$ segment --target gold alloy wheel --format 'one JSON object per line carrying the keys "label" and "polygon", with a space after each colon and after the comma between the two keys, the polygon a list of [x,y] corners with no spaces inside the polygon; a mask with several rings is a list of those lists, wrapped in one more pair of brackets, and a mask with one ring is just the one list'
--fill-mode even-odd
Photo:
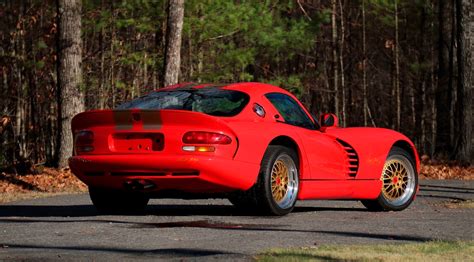
{"label": "gold alloy wheel", "polygon": [[278,202],[282,201],[285,196],[286,195],[288,190],[289,176],[289,170],[287,166],[284,161],[280,160],[277,160],[274,164],[272,168],[271,179],[271,185],[272,195],[275,201]]}
{"label": "gold alloy wheel", "polygon": [[384,195],[387,199],[391,201],[395,201],[399,199],[404,198],[407,192],[407,188],[410,181],[410,177],[411,175],[404,162],[397,159],[393,159],[386,162],[384,166],[383,176],[382,174],[383,187],[382,191]]}
{"label": "gold alloy wheel", "polygon": [[272,195],[272,199],[279,208],[283,209],[287,209],[293,207],[297,199],[299,184],[298,169],[292,157],[285,153],[282,153],[275,159],[272,165],[271,172],[269,175],[270,181],[269,185]]}

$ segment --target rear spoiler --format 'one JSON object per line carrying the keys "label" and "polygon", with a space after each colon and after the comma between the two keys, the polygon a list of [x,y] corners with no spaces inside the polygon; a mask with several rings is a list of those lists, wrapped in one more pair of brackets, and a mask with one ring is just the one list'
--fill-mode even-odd
{"label": "rear spoiler", "polygon": [[130,110],[100,110],[84,112],[77,115],[73,118],[71,123],[73,132],[93,127],[104,126],[113,127],[116,131],[139,130],[158,131],[164,126],[177,126],[196,127],[197,130],[208,130],[224,132],[235,136],[233,130],[222,120],[217,117],[207,115],[203,113],[181,110],[148,110],[132,109]]}

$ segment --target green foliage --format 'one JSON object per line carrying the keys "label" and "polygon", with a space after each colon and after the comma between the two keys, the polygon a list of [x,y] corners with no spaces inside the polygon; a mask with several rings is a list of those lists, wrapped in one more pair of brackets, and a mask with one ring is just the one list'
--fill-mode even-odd
{"label": "green foliage", "polygon": [[45,43],[43,39],[41,39],[36,43],[36,47],[38,50],[45,49],[48,47],[46,43]]}
{"label": "green foliage", "polygon": [[[204,64],[202,71],[195,74],[194,78],[206,82],[228,82],[256,80],[255,74],[249,69],[261,66],[258,61],[264,60],[268,63],[275,64],[292,58],[295,54],[308,51],[313,47],[315,36],[312,30],[317,22],[310,23],[307,19],[290,17],[286,13],[293,5],[293,1],[281,1],[277,4],[273,1],[242,1],[238,2],[221,0],[215,1],[204,1],[192,0],[186,2],[184,29],[184,35],[191,38],[190,40],[197,49],[193,54],[202,54],[193,57],[193,61]],[[282,78],[286,76],[277,76]]]}
{"label": "green foliage", "polygon": [[393,27],[395,26],[395,22],[394,15],[395,7],[394,3],[398,0],[367,0],[367,6],[371,6],[370,13],[384,25],[386,26]]}
{"label": "green foliage", "polygon": [[431,66],[431,65],[428,60],[428,62],[420,63],[416,62],[409,64],[409,68],[413,73],[417,73],[424,70],[429,70]]}
{"label": "green foliage", "polygon": [[304,86],[301,80],[303,77],[302,75],[289,75],[291,76],[283,77],[279,76],[271,79],[261,79],[260,81],[275,85],[284,88],[289,91],[296,95],[300,99],[303,92],[303,90]]}
{"label": "green foliage", "polygon": [[119,89],[125,89],[126,87],[126,83],[122,82],[124,81],[117,80],[115,83],[115,86]]}
{"label": "green foliage", "polygon": [[[456,55],[456,26],[452,27],[452,17],[456,18],[457,2],[443,1],[446,6],[439,17],[439,1],[425,0],[365,0],[366,24],[362,23],[362,1],[337,1],[336,28],[338,41],[342,39],[341,17],[346,27],[343,46],[333,43],[332,9],[330,1],[264,0],[186,0],[181,58],[180,82],[223,82],[256,81],[269,82],[283,87],[303,97],[312,111],[335,112],[337,96],[339,111],[345,101],[348,126],[362,124],[364,113],[370,113],[368,124],[384,127],[394,127],[392,88],[398,80],[401,87],[402,116],[400,130],[413,139],[420,151],[431,156],[440,148],[439,155],[457,155],[448,148],[461,148],[436,138],[436,134],[458,133],[455,129],[434,134],[429,127],[451,112],[426,106],[434,103],[436,94],[434,87],[449,90],[449,84],[456,86],[460,79],[458,59],[453,59],[453,70],[436,70],[448,66],[451,56],[446,57],[443,65],[438,64],[437,54],[447,54],[451,48]],[[83,85],[79,88],[86,91],[86,109],[111,108],[119,103],[163,85],[164,52],[166,29],[166,0],[82,0],[82,49]],[[0,31],[2,70],[2,100],[0,110],[10,115],[26,112],[25,118],[17,126],[21,132],[13,142],[19,147],[22,155],[31,155],[36,163],[45,162],[52,163],[56,151],[57,121],[57,102],[58,80],[57,63],[59,56],[57,2],[50,0],[10,1],[0,1],[2,16]],[[395,2],[398,6],[398,46],[400,76],[395,78]],[[435,109],[440,113],[438,118],[426,117]],[[366,33],[365,55],[362,48],[363,29]],[[333,51],[342,59],[343,69],[333,56]],[[439,32],[443,38],[444,44],[439,50]],[[426,96],[416,96],[424,86]],[[364,106],[365,87],[368,104]],[[438,75],[446,71],[442,82]],[[344,89],[341,82],[341,76],[345,76]],[[335,92],[336,81],[340,89]],[[343,99],[342,90],[346,91]]]}
{"label": "green foliage", "polygon": [[[297,55],[307,53],[313,49],[319,25],[330,21],[330,9],[312,13],[312,20],[300,15],[295,16],[293,11],[299,9],[292,0],[266,1],[188,0],[185,4],[185,15],[183,28],[182,69],[182,80],[202,82],[228,82],[251,81],[268,78],[268,76],[262,77],[259,71],[264,66],[268,67],[274,77],[268,80],[297,92],[302,88],[301,74],[290,74],[279,71],[278,65],[289,61]],[[146,66],[149,71],[161,72],[163,65],[164,49],[163,36],[166,32],[162,31],[166,20],[166,0],[136,0],[130,1],[122,0],[110,5],[97,0],[85,0],[84,5],[85,15],[83,21],[83,32],[86,37],[102,37],[108,44],[103,51],[107,60],[115,63],[122,68],[129,68],[135,70]],[[120,79],[115,81],[114,86],[119,90],[130,90],[134,88],[133,79]],[[90,75],[88,85],[97,84],[98,75]],[[193,74],[189,73],[193,67]]]}
{"label": "green foliage", "polygon": [[43,61],[37,61],[35,65],[37,69],[41,69],[45,66],[45,62]]}

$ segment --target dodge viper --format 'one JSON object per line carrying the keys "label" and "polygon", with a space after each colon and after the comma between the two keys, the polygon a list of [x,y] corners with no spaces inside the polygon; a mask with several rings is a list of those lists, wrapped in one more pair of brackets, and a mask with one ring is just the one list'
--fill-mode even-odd
{"label": "dodge viper", "polygon": [[73,155],[69,160],[70,169],[81,180],[88,185],[90,197],[95,207],[102,212],[128,212],[144,210],[150,198],[227,198],[236,208],[259,211],[269,215],[285,215],[292,211],[297,200],[322,199],[347,199],[360,200],[364,206],[373,211],[396,211],[406,209],[414,199],[418,190],[419,157],[413,143],[403,135],[390,129],[359,127],[342,128],[338,126],[338,118],[333,114],[323,114],[316,120],[295,96],[281,88],[264,83],[237,83],[227,85],[205,84],[180,84],[160,89],[122,104],[112,110],[99,110],[80,113],[71,120],[74,139]]}

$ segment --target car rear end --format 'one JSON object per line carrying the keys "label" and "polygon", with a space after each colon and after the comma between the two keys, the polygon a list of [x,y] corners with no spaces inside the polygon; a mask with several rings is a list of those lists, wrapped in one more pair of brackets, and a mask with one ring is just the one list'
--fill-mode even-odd
{"label": "car rear end", "polygon": [[[174,190],[195,193],[214,193],[248,189],[254,184],[260,165],[235,161],[234,157],[239,147],[238,137],[221,117],[231,117],[241,111],[248,101],[248,97],[228,97],[217,107],[210,104],[215,95],[222,96],[219,90],[183,91],[179,94],[169,90],[163,93],[157,92],[155,97],[133,100],[114,110],[91,111],[79,114],[71,121],[74,138],[74,152],[69,162],[72,172],[88,185],[94,187],[152,192]],[[195,97],[190,103],[190,94]],[[207,100],[202,97],[209,96]]]}

